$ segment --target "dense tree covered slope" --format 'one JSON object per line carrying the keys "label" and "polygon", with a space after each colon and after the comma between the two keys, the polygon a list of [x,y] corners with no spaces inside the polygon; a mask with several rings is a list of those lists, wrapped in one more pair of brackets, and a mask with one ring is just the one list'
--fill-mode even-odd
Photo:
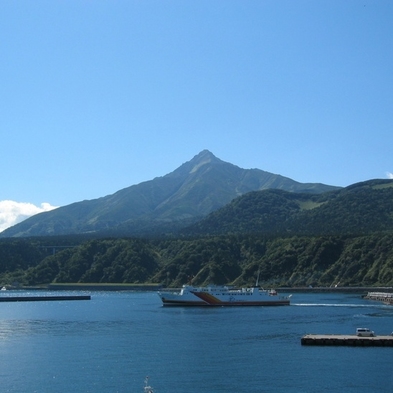
{"label": "dense tree covered slope", "polygon": [[[136,283],[155,282],[170,286],[179,286],[193,277],[196,284],[216,283],[254,284],[259,270],[261,284],[270,286],[347,285],[393,285],[393,232],[387,232],[364,236],[327,236],[309,237],[305,236],[281,237],[266,237],[254,235],[230,235],[189,239],[174,239],[145,241],[137,239],[99,239],[91,240],[44,257],[34,267],[20,261],[15,270],[3,269],[0,275],[2,284],[9,284],[15,279],[26,285],[46,284],[51,282],[112,283]],[[39,244],[31,245],[25,242],[24,247],[29,247],[34,256],[40,253]],[[15,260],[29,260],[25,255],[19,254],[15,249],[14,256]],[[6,244],[0,243],[1,256],[3,251]]]}

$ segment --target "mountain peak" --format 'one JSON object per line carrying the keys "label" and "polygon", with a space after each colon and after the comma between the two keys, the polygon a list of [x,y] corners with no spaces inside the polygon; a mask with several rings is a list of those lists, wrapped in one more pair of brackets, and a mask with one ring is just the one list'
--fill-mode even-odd
{"label": "mountain peak", "polygon": [[207,164],[214,162],[220,161],[218,158],[213,155],[210,151],[206,149],[202,151],[191,160],[190,163],[192,164],[189,173],[194,173],[201,167]]}
{"label": "mountain peak", "polygon": [[204,161],[202,162],[207,161],[211,162],[216,161],[216,162],[220,162],[222,161],[218,158],[212,153],[208,150],[206,149],[204,150],[203,150],[195,156],[193,158],[190,162],[199,161],[199,162]]}

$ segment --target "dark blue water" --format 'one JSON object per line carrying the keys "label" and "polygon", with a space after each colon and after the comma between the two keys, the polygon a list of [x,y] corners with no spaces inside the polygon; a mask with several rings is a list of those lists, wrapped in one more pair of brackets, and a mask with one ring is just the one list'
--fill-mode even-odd
{"label": "dark blue water", "polygon": [[353,334],[357,327],[369,327],[378,334],[390,334],[393,330],[393,307],[361,299],[358,295],[336,294],[295,294],[290,307],[210,308],[163,308],[156,293],[107,293],[93,292],[91,301],[19,303],[0,303],[1,316],[0,323],[0,388],[2,392],[142,392],[145,376],[150,375],[150,383],[157,393],[268,392],[345,392],[368,393],[393,391],[393,348],[329,347],[315,347],[301,346],[300,339],[306,333]]}

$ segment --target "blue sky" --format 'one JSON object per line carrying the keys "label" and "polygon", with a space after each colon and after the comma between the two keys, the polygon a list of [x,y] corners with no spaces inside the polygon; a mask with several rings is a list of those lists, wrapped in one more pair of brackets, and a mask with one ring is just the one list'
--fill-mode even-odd
{"label": "blue sky", "polygon": [[0,118],[2,137],[0,184],[0,230],[24,217],[50,208],[114,193],[120,189],[170,173],[204,149],[208,149],[219,158],[243,168],[257,168],[304,182],[315,182],[343,186],[370,179],[391,177],[393,170],[393,2],[389,0],[237,0],[162,0],[158,1],[142,0],[80,0],[6,1],[0,3],[0,65],[1,69]]}

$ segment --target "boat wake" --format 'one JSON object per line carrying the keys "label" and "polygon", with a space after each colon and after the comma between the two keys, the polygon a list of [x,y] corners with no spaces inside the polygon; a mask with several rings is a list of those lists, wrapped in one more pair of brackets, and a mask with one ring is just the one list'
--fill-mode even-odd
{"label": "boat wake", "polygon": [[370,304],[347,304],[327,303],[292,303],[292,306],[309,307],[341,307],[362,308],[386,308],[386,306],[384,305],[380,305],[374,304],[376,305]]}

